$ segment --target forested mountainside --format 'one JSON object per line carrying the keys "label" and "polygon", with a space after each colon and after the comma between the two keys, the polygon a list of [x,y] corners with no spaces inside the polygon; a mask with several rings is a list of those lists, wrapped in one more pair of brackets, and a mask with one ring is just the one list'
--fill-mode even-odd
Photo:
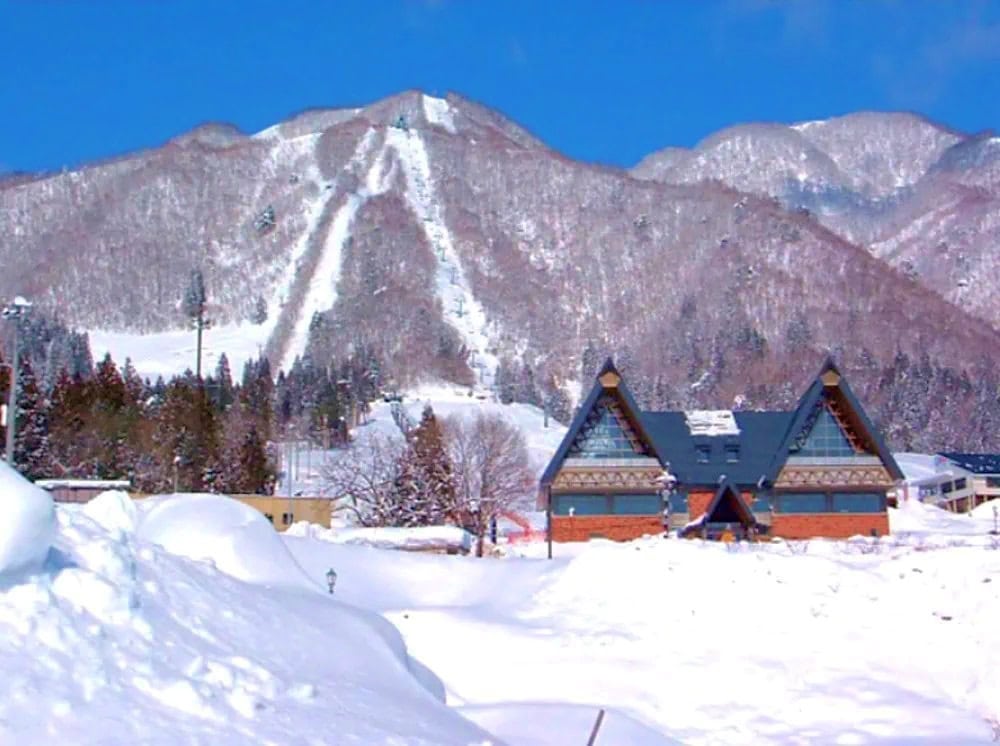
{"label": "forested mountainside", "polygon": [[758,124],[733,127],[711,136],[691,150],[671,148],[650,155],[631,171],[636,177],[680,184],[714,179],[743,191],[776,197],[787,208],[808,213],[837,234],[869,250],[927,288],[996,326],[1000,321],[1000,305],[994,301],[1000,285],[997,248],[1000,244],[1000,139],[989,132],[966,136],[912,114],[861,113],[796,125]]}
{"label": "forested mountainside", "polygon": [[207,125],[155,149],[57,174],[9,178],[0,184],[2,293],[27,295],[81,329],[157,332],[185,326],[178,306],[193,267],[203,270],[216,325],[258,324],[267,331],[267,353],[277,370],[308,351],[314,361],[343,357],[353,349],[373,350],[398,386],[434,376],[487,386],[508,385],[514,375],[521,398],[572,398],[602,355],[613,352],[645,406],[790,407],[828,350],[833,352],[897,448],[1000,448],[999,312],[989,287],[998,221],[996,139],[965,137],[909,115],[862,114],[792,127],[756,125],[719,132],[690,152],[676,149],[652,155],[631,172],[573,161],[552,150],[503,116],[455,95],[442,100],[411,91],[364,108],[307,112],[250,137],[224,125]]}

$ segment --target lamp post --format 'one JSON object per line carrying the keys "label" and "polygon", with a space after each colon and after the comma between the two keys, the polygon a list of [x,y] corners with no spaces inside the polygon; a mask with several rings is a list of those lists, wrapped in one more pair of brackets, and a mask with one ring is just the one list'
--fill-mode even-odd
{"label": "lamp post", "polygon": [[337,578],[337,574],[331,567],[326,573],[326,578],[328,585],[329,594],[333,594]]}
{"label": "lamp post", "polygon": [[8,394],[8,403],[6,429],[6,447],[5,456],[8,466],[13,467],[13,458],[16,428],[16,401],[18,366],[18,333],[20,322],[31,308],[31,303],[18,295],[13,301],[2,309],[2,319],[13,322],[12,352],[10,386]]}

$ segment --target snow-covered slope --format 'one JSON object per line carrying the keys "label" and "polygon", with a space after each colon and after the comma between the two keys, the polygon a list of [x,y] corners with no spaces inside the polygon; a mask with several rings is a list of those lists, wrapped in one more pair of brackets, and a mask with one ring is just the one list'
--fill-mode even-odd
{"label": "snow-covered slope", "polygon": [[237,580],[208,562],[197,562],[171,554],[137,535],[130,527],[148,518],[162,540],[167,523],[176,537],[184,525],[196,531],[199,554],[225,553],[230,536],[241,533],[244,570],[272,563],[270,573],[322,583],[322,573],[309,579],[289,556],[274,555],[276,536],[245,530],[222,497],[182,501],[167,519],[160,504],[140,505],[136,515],[114,494],[84,508],[59,508],[55,552],[42,572],[0,589],[0,743],[30,746],[46,744],[425,744],[429,745],[500,743],[441,703],[439,681],[409,656],[397,630],[381,617],[330,598],[325,592],[273,585],[271,577]]}

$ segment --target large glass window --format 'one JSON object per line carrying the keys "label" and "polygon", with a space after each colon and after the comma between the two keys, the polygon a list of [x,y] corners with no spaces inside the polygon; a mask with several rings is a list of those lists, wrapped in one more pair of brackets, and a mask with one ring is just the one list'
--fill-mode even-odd
{"label": "large glass window", "polygon": [[961,478],[956,480],[955,481],[955,490],[964,490],[967,485],[967,478]]}
{"label": "large glass window", "polygon": [[806,440],[798,455],[814,457],[835,457],[854,456],[855,452],[841,427],[826,407],[822,407]]}
{"label": "large glass window", "polygon": [[570,508],[574,509],[572,515],[605,515],[609,513],[608,497],[604,495],[582,494],[573,494],[569,495],[553,495],[553,515],[570,516]]}
{"label": "large glass window", "polygon": [[833,493],[832,498],[832,506],[833,512],[842,513],[878,513],[885,510],[885,495],[878,493]]}
{"label": "large glass window", "polygon": [[647,494],[617,494],[611,495],[599,494],[573,494],[553,495],[553,515],[568,516],[572,507],[574,516],[595,515],[661,515],[663,508],[663,502],[658,494],[651,493]]}
{"label": "large glass window", "polygon": [[569,450],[569,456],[576,458],[611,458],[615,459],[641,457],[645,454],[637,439],[629,436],[628,425],[612,399],[605,397],[598,401],[586,419],[581,429]]}
{"label": "large glass window", "polygon": [[612,495],[612,501],[613,513],[617,515],[658,515],[662,513],[663,505],[660,496],[656,494],[631,494],[627,495]]}
{"label": "large glass window", "polygon": [[827,512],[827,502],[825,493],[793,493],[779,495],[776,500],[775,513],[820,513]]}
{"label": "large glass window", "polygon": [[942,492],[946,494],[951,493],[954,489],[954,482],[947,482],[942,484],[941,488]]}
{"label": "large glass window", "polygon": [[669,500],[671,512],[680,513],[688,512],[688,494],[685,492],[675,492],[669,496]]}
{"label": "large glass window", "polygon": [[988,476],[986,479],[986,486],[989,488],[1000,488],[1000,477],[992,476]]}

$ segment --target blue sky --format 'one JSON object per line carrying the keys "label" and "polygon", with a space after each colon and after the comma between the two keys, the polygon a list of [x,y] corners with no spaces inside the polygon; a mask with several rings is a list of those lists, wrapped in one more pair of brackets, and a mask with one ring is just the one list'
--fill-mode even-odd
{"label": "blue sky", "polygon": [[897,0],[747,0],[635,2],[510,2],[274,0],[206,1],[0,0],[0,171],[53,169],[157,144],[204,121],[230,121],[246,131],[259,130],[305,108],[363,104],[411,87],[442,94],[450,89],[500,110],[570,157],[628,166],[649,152],[670,145],[690,146],[719,128],[746,121],[792,121],[826,117],[860,109],[910,109],[967,132],[1000,126],[1000,2]]}

